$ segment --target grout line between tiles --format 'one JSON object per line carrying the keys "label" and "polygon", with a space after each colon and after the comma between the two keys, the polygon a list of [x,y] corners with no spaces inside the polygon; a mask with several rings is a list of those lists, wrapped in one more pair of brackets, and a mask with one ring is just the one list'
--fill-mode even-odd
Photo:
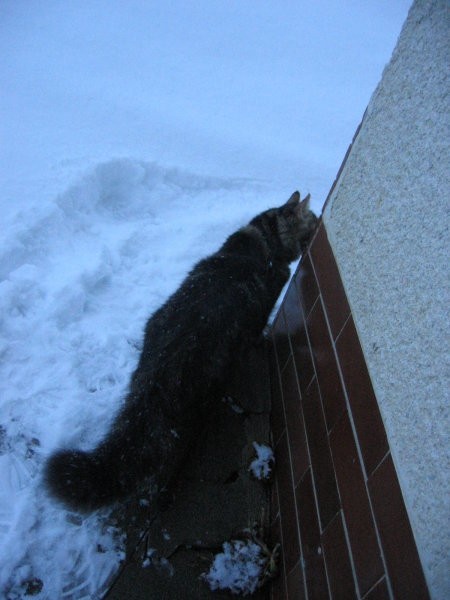
{"label": "grout line between tiles", "polygon": [[[281,405],[284,421],[284,426],[277,440],[274,438],[272,425],[271,427],[272,443],[272,448],[274,449],[281,439],[284,433],[286,433],[286,439],[288,439],[284,407],[284,403],[282,395],[281,374],[279,366],[279,361],[275,343],[271,335],[270,342],[274,348],[273,356],[275,360],[277,384],[280,391],[280,397]],[[283,556],[282,574],[280,573],[284,580],[284,587],[287,591],[287,586],[286,563],[284,553],[284,544],[282,522],[282,513],[280,501],[280,496],[277,476],[276,475],[272,484],[276,486],[276,490],[278,501],[278,510],[277,517],[279,520],[279,530],[281,549]],[[273,518],[270,524],[271,530],[277,518]],[[270,593],[272,599],[273,597],[273,585],[272,583]],[[273,406],[273,397],[271,397],[271,413]]]}
{"label": "grout line between tiles", "polygon": [[[329,438],[325,413],[323,405],[322,394],[320,389],[319,380],[315,364],[315,362],[312,350],[312,346],[306,321],[305,322],[305,330],[308,343],[308,347],[312,360],[314,375],[311,380],[305,391],[307,391],[312,384],[313,380],[316,379],[319,394],[320,406],[324,420],[327,437],[327,441],[329,446],[331,459],[332,457],[331,448],[329,444]],[[318,513],[319,525],[321,532],[325,531],[322,525],[322,520],[320,516],[319,504],[316,489],[314,470],[312,465],[310,451],[309,447],[308,436],[305,436],[308,449],[313,480],[313,490],[316,503],[316,508]],[[337,482],[336,474],[333,461],[332,460],[333,472],[336,483],[336,488],[339,500],[339,506],[342,506],[339,488]],[[319,293],[318,301],[322,301],[321,295]],[[305,425],[305,431],[306,429],[306,422],[304,419]],[[303,401],[302,404],[302,412],[303,410]]]}
{"label": "grout line between tiles", "polygon": [[[286,440],[288,448],[289,460],[290,471],[291,475],[292,493],[294,501],[294,506],[295,516],[297,527],[297,533],[299,544],[299,551],[300,549],[299,557],[302,567],[302,574],[303,582],[305,593],[305,600],[307,600],[308,596],[306,584],[305,562],[303,552],[303,547],[300,529],[300,524],[298,512],[297,507],[297,502],[294,478],[293,463],[292,456],[292,452],[288,428],[286,426]],[[284,408],[284,398],[283,400],[283,410]],[[280,516],[282,511],[280,506]],[[285,416],[285,423],[286,421],[286,414]]]}
{"label": "grout line between tiles", "polygon": [[320,291],[317,297],[314,301],[310,308],[310,309],[307,314],[303,312],[304,316],[305,323],[306,325],[307,320],[310,316],[317,303],[319,302],[321,297],[321,294]]}
{"label": "grout line between tiles", "polygon": [[[283,561],[282,559],[283,565],[283,574],[279,573],[284,577],[284,586],[287,591],[287,583],[286,566],[286,562],[284,554],[284,544],[282,524],[282,514],[281,507],[280,505],[279,512],[279,529],[280,535],[281,551],[283,554]],[[275,483],[277,487],[277,494],[279,498],[279,493],[278,480],[279,479],[275,478]],[[271,591],[272,593],[272,588]]]}
{"label": "grout line between tiles", "polygon": [[338,340],[347,324],[352,317],[352,313],[350,310],[349,314],[341,328],[333,341],[334,341],[334,344],[337,344]]}
{"label": "grout line between tiles", "polygon": [[[303,565],[304,561],[302,556],[300,556],[298,561],[295,564],[291,570],[287,575],[286,580],[287,582],[287,579],[294,571],[298,566],[301,568],[303,584],[305,585],[304,571]],[[288,600],[298,600],[294,598],[290,599]],[[304,597],[307,598],[307,596]]]}
{"label": "grout line between tiles", "polygon": [[362,599],[362,600],[366,599],[369,595],[382,581],[387,579],[387,578],[384,574],[380,579],[376,581],[374,585],[368,590]]}
{"label": "grout line between tiles", "polygon": [[[301,539],[299,521],[298,513],[296,503],[296,499],[293,466],[292,455],[289,432],[287,425],[286,412],[284,398],[284,392],[281,378],[281,374],[284,370],[291,355],[290,354],[281,372],[279,372],[279,380],[281,391],[281,400],[285,426],[283,432],[285,432],[289,458],[289,467],[291,478],[291,490],[294,503],[295,518],[297,526],[297,533],[300,553],[299,558],[301,560],[303,580],[305,589],[306,599],[307,600],[306,580],[304,567],[303,550]],[[281,502],[279,511],[280,517],[280,528],[282,529],[282,518]],[[278,491],[278,479],[277,481],[277,493]],[[295,366],[295,362],[292,355],[293,362]],[[287,580],[285,575],[286,586],[287,584]],[[279,440],[282,436],[281,434]],[[297,377],[296,370],[295,372]]]}
{"label": "grout line between tiles", "polygon": [[271,417],[270,421],[271,427],[271,432],[274,444],[273,445],[274,448],[277,445],[283,434],[287,428],[285,415],[284,408],[284,404],[282,396],[281,374],[278,367],[278,361],[276,357],[277,363],[277,371],[276,375],[277,379],[276,383],[278,387],[281,406],[282,411],[283,415],[283,427],[281,428],[281,432],[277,439],[274,437],[274,433],[272,425],[273,423],[272,412],[273,414],[273,398],[271,398]]}
{"label": "grout line between tiles", "polygon": [[320,547],[322,558],[324,568],[325,572],[325,577],[327,585],[329,598],[331,600],[333,600],[332,593],[329,576],[326,561],[323,543],[322,536],[321,532],[320,534]]}
{"label": "grout line between tiles", "polygon": [[[319,295],[326,322],[327,327],[331,341],[332,348],[336,362],[340,379],[342,384],[347,411],[351,427],[359,461],[363,476],[365,488],[378,545],[385,575],[389,594],[391,599],[394,599],[391,583],[388,574],[387,565],[383,547],[381,542],[381,538],[379,533],[371,498],[368,487],[368,478],[360,446],[356,428],[354,421],[350,403],[341,366],[337,352],[336,343],[333,337],[327,312],[322,294]],[[342,414],[328,433],[328,440],[334,427],[343,417]],[[336,478],[336,471],[334,465],[334,459],[332,451],[331,454],[334,472]],[[318,285],[318,280],[313,262],[311,262]],[[340,499],[339,485],[337,485],[338,493]],[[348,317],[352,316],[351,309]],[[320,393],[320,385],[319,387],[319,395]]]}
{"label": "grout line between tiles", "polygon": [[[297,508],[297,500],[295,480],[293,468],[291,447],[289,441],[289,436],[287,436],[292,478],[296,516],[297,520],[298,536],[300,548],[300,562],[302,570],[302,577],[305,596],[305,600],[309,597],[306,580],[306,566],[304,558],[303,546],[300,528],[300,519]],[[308,437],[306,433],[306,425],[304,417],[302,397],[299,381],[296,362],[292,353],[293,363],[297,386],[297,389],[299,397],[299,408],[303,421],[303,425],[305,441],[308,457],[309,467],[313,473],[312,468],[310,451],[308,441]],[[299,308],[304,318],[304,313],[300,303],[299,304]],[[310,350],[309,338],[308,340],[308,349]],[[300,479],[301,480],[305,475],[306,471]],[[306,330],[306,323],[305,321],[305,332]],[[298,294],[298,288],[296,288],[297,292]],[[289,344],[290,342],[290,335],[289,337]]]}
{"label": "grout line between tiles", "polygon": [[275,448],[275,446],[277,446],[282,437],[284,433],[287,433],[287,430],[286,425],[282,430],[278,438],[279,439],[274,438],[272,433],[273,445],[272,447]]}
{"label": "grout line between tiles", "polygon": [[[286,367],[287,364],[291,356],[291,351],[290,351],[285,361],[279,369],[279,373],[280,379],[281,381],[281,375]],[[278,362],[278,364],[279,365],[282,363]],[[277,356],[277,361],[278,361],[278,357]]]}
{"label": "grout line between tiles", "polygon": [[[308,453],[309,465],[311,472],[312,489],[319,530],[319,534],[321,539],[320,543],[323,557],[325,556],[322,543],[322,526],[319,505],[319,501],[316,488],[316,479],[314,475],[314,469],[312,464],[309,440],[309,436],[307,434],[306,422],[303,407],[303,400],[301,391],[299,388],[300,398],[300,408],[302,415],[304,426],[306,448]],[[314,373],[305,389],[305,391],[309,388],[315,378],[318,386],[318,380],[316,370],[312,353],[312,349],[308,332],[305,315],[302,308],[300,307],[304,319],[308,348],[313,366]],[[327,561],[323,560],[329,597],[331,598],[331,589],[325,562]],[[304,577],[306,598],[308,598],[306,586],[306,576]],[[297,366],[294,360],[294,367],[298,380]],[[298,484],[306,475],[307,471],[303,475]],[[320,395],[320,388],[319,390],[319,397]]]}
{"label": "grout line between tiles", "polygon": [[[376,536],[384,571],[391,600],[394,600],[394,598],[388,573],[386,560],[376,519],[370,494],[368,487],[368,477],[362,454],[350,404],[340,363],[338,359],[335,346],[333,341],[333,348],[336,358],[340,378],[343,385],[345,399],[347,408],[347,412],[359,461],[363,476],[364,485],[374,528],[375,534]],[[333,452],[331,452],[333,466],[335,473]],[[343,418],[342,414],[335,425]],[[329,439],[332,432],[331,429],[328,436]]]}
{"label": "grout line between tiles", "polygon": [[[297,508],[292,456],[292,453],[289,432],[287,427],[286,412],[284,398],[284,392],[281,378],[281,374],[285,369],[291,355],[290,354],[281,372],[278,372],[279,382],[281,393],[282,411],[283,413],[285,426],[282,433],[279,437],[279,441],[284,433],[286,434],[286,440],[289,458],[289,465],[291,477],[291,490],[294,503],[295,518],[297,526],[297,534],[299,545],[299,553],[298,562],[300,562],[302,571],[302,581],[305,593],[305,600],[308,600],[308,595],[306,585],[305,563],[303,555],[303,548],[300,530],[299,518]],[[284,550],[283,529],[282,525],[283,519],[283,513],[280,502],[279,506],[280,532],[282,543],[282,547]],[[284,557],[283,564],[286,591],[287,589],[286,556]],[[280,499],[278,483],[278,479],[276,477],[277,493]],[[297,381],[297,386],[299,394],[300,406],[301,404],[301,399],[299,386]],[[296,369],[294,369],[295,375],[297,379]],[[294,368],[295,366],[295,361],[293,360]]]}
{"label": "grout line between tiles", "polygon": [[285,314],[283,304],[280,307],[278,315],[282,317],[285,325],[287,341],[288,341],[289,352],[286,358],[284,364],[283,362],[282,366],[278,354],[277,345],[274,338],[273,334],[273,330],[272,328],[271,341],[275,350],[275,356],[276,356],[279,373],[280,377],[289,359],[292,354],[292,347],[290,341],[290,337],[288,331],[288,323]]}
{"label": "grout line between tiles", "polygon": [[[309,597],[307,585],[306,570],[306,562],[304,558],[303,545],[300,530],[300,522],[298,513],[297,508],[297,500],[296,487],[294,487],[294,496],[298,527],[300,548],[300,558],[299,556],[302,571],[302,575],[303,585],[305,596],[305,600],[307,600]],[[308,471],[303,475],[305,476]],[[312,467],[311,470],[312,473]]]}
{"label": "grout line between tiles", "polygon": [[376,466],[371,472],[372,473],[368,474],[368,477],[367,482],[369,478],[370,479],[381,466],[387,458],[391,453],[390,449],[389,449],[382,458]]}
{"label": "grout line between tiles", "polygon": [[[313,261],[311,255],[310,258],[311,264],[317,284],[319,292],[319,297],[321,298],[323,310],[326,316],[327,323],[330,334],[330,337],[334,345],[335,340],[332,331],[328,317],[328,313],[326,308],[319,279],[317,276],[316,267]],[[344,324],[339,331],[336,337],[336,341],[342,330],[349,318],[352,314],[350,306],[342,280],[338,268],[338,275],[343,291],[345,297],[349,308],[349,313],[345,320]],[[334,259],[334,254],[330,246],[331,253]],[[326,235],[326,230],[324,227],[325,233]]]}
{"label": "grout line between tiles", "polygon": [[[381,539],[377,523],[370,493],[368,486],[368,477],[363,458],[351,409],[347,392],[345,385],[345,381],[343,376],[339,360],[337,360],[339,374],[344,388],[344,393],[346,401],[349,420],[351,427],[358,457],[363,476],[364,484],[375,533],[377,540],[384,571],[386,575],[386,579],[389,593],[392,600],[394,599],[389,576],[388,575],[387,564]],[[334,465],[333,453],[331,452],[333,464]],[[335,354],[337,354],[335,349],[334,347]],[[338,421],[342,419],[341,417]]]}
{"label": "grout line between tiles", "polygon": [[[346,407],[354,438],[360,463],[365,481],[367,481],[367,475],[362,453],[360,446],[356,428],[353,418],[353,416],[344,378],[341,367],[334,340],[332,339],[330,325],[327,314],[325,304],[321,296],[322,306],[329,335],[330,333],[331,344],[335,361],[336,363],[340,380],[343,390]],[[328,438],[336,425],[342,418],[344,413],[342,413],[336,421],[330,430],[327,426]],[[319,390],[320,392],[320,385]]]}
{"label": "grout line between tiles", "polygon": [[[327,312],[313,262],[310,256],[312,268],[319,290],[319,294],[306,316],[300,301],[300,307],[304,320],[309,353],[313,359],[312,347],[306,320],[311,313],[317,302],[321,302],[328,332],[331,340],[332,350],[338,369],[340,380],[342,384],[347,411],[363,476],[371,514],[385,574],[376,584],[385,577],[390,598],[393,599],[392,585],[389,578],[383,549],[368,487],[368,476],[362,454],[344,379],[339,359],[337,354],[336,343],[342,332],[352,315],[351,310],[335,339],[333,337]],[[288,429],[285,425],[283,432],[279,437],[278,442],[285,431],[290,463],[291,481],[294,495],[297,524],[297,533],[300,545],[300,557],[302,565],[304,587],[306,598],[308,597],[308,591],[306,586],[305,565],[296,498],[296,490],[293,472],[292,451]],[[300,406],[303,417],[303,401],[298,378],[298,368],[295,361],[290,336],[288,330],[289,326],[283,310],[290,352],[282,368],[279,368],[278,354],[275,350],[278,369],[279,384],[281,389],[281,397],[284,423],[287,424],[283,388],[281,381],[281,375],[292,355],[300,402]],[[341,509],[344,533],[349,551],[350,561],[358,597],[361,598],[347,527],[343,510]],[[320,524],[320,515],[314,475],[314,470],[311,462],[308,436],[304,435],[306,443],[313,484],[313,491],[315,506]],[[312,362],[314,374],[306,389],[310,387],[314,378],[318,379],[314,358]],[[322,396],[319,387],[320,406],[325,419]],[[370,475],[383,463],[389,451],[388,451]],[[327,432],[328,444],[330,435],[335,425]],[[330,590],[326,564],[324,560],[328,587]],[[334,474],[336,478],[334,464],[333,453],[331,453]],[[280,508],[280,526],[282,518],[282,513]],[[297,293],[299,293],[299,289],[294,281]],[[337,486],[338,495],[340,500],[339,486]],[[322,532],[326,530],[319,525]],[[341,421],[342,415],[337,421]],[[285,581],[287,586],[286,572]]]}
{"label": "grout line between tiles", "polygon": [[[332,342],[332,346],[340,378],[343,388],[349,420],[358,457],[363,476],[364,484],[374,528],[375,533],[386,578],[389,593],[392,600],[394,599],[390,579],[388,575],[387,565],[381,540],[370,494],[368,487],[368,477],[355,425],[343,374],[337,352],[335,343],[330,335]],[[331,334],[330,326],[324,303],[322,298],[322,304],[329,333]],[[343,417],[342,414],[328,434],[329,439],[332,431],[336,425]],[[334,465],[334,459],[332,451],[331,453],[334,471],[336,473]]]}
{"label": "grout line between tiles", "polygon": [[345,510],[341,509],[341,519],[349,555],[351,568],[357,596],[358,600],[361,598],[361,594],[357,575],[353,555],[353,551],[350,542],[350,538],[348,532],[344,511]]}
{"label": "grout line between tiles", "polygon": [[[291,462],[288,433],[287,429],[283,395],[283,390],[277,350],[273,339],[272,337],[271,342],[274,348],[274,356],[276,363],[277,377],[277,381],[280,391],[280,399],[284,422],[284,427],[276,443],[274,443],[273,448],[279,443],[284,433],[286,434],[286,438],[288,445],[288,449],[290,460]],[[283,516],[281,508],[279,487],[278,484],[278,477],[275,475],[274,482],[276,488],[278,500],[278,506],[279,528],[281,548],[283,555],[283,571],[282,575],[284,579],[284,587],[287,592],[286,556],[284,554],[284,547],[285,549],[283,534],[283,528],[282,524],[283,520]],[[273,429],[272,431],[272,437],[273,435]],[[291,473],[292,471],[292,465],[291,467]]]}

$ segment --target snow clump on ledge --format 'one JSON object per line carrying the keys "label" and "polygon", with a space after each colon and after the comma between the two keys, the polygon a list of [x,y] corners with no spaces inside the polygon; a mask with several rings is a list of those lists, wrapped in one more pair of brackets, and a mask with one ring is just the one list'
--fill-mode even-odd
{"label": "snow clump on ledge", "polygon": [[256,458],[250,463],[249,470],[256,479],[262,480],[266,480],[270,479],[272,472],[272,468],[275,461],[273,451],[269,446],[255,442],[253,442],[253,446],[256,452]]}
{"label": "snow clump on ledge", "polygon": [[262,554],[261,546],[249,540],[244,541],[240,540],[230,540],[232,541],[223,543],[223,551],[215,555],[214,560],[208,573],[204,574],[204,578],[209,585],[210,589],[214,591],[218,589],[229,590],[234,594],[240,594],[244,596],[251,594],[260,586],[263,580],[262,575],[266,560]]}

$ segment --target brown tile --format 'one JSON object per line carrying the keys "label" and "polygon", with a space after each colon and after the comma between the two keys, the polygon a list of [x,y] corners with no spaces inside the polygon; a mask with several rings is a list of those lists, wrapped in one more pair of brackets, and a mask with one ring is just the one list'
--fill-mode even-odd
{"label": "brown tile", "polygon": [[311,257],[319,284],[320,291],[324,300],[333,338],[335,340],[350,313],[350,309],[338,269],[327,235],[323,222],[316,235],[310,250]]}
{"label": "brown tile", "polygon": [[306,389],[314,374],[314,369],[307,336],[306,333],[305,323],[302,310],[300,306],[300,299],[298,290],[293,279],[284,301],[283,306],[293,354],[295,361],[300,385],[302,392]]}
{"label": "brown tile", "polygon": [[333,600],[351,600],[357,597],[350,559],[349,550],[344,531],[342,519],[342,514],[338,513],[322,535],[322,542],[326,566],[331,593]]}
{"label": "brown tile", "polygon": [[375,469],[389,450],[386,434],[370,379],[365,360],[354,323],[351,317],[344,327],[336,343],[337,352],[350,404],[360,447],[368,476]]}
{"label": "brown tile", "polygon": [[303,394],[306,390],[315,374],[312,356],[306,332],[306,327],[304,327],[298,331],[294,339],[291,338],[292,348],[294,359],[296,365],[301,393]]}
{"label": "brown tile", "polygon": [[277,443],[286,427],[281,388],[281,383],[275,356],[272,357],[269,350],[269,359],[271,391],[271,412],[270,417],[273,439],[275,444]]}
{"label": "brown tile", "polygon": [[287,593],[286,580],[282,572],[273,582],[271,585],[271,600],[287,600]]}
{"label": "brown tile", "polygon": [[314,495],[311,471],[309,469],[296,488],[297,509],[299,521],[302,553],[304,564],[306,582],[309,598],[328,598],[328,588],[321,545],[321,537],[316,504]]}
{"label": "brown tile", "polygon": [[291,470],[290,457],[288,447],[286,434],[283,434],[275,449],[275,457],[277,468],[278,494],[279,498],[281,525],[283,541],[283,549],[286,572],[290,572],[300,557],[300,550],[294,491]]}
{"label": "brown tile", "polygon": [[299,561],[288,575],[286,579],[287,583],[287,598],[294,600],[302,600],[305,598],[305,594],[303,582],[303,574],[301,565],[301,561]]}
{"label": "brown tile", "polygon": [[396,598],[408,598],[408,600],[424,600],[429,598],[428,592],[410,524],[395,470],[391,456],[389,454],[369,479],[368,483],[373,505],[376,520],[383,548],[388,571],[394,594]]}
{"label": "brown tile", "polygon": [[270,493],[270,514],[269,519],[271,523],[279,517],[279,501],[278,496],[277,483],[275,479],[271,484]]}
{"label": "brown tile", "polygon": [[[267,541],[269,548],[275,548],[276,545],[279,544],[283,547],[283,540],[281,534],[281,529],[280,516],[278,516],[271,524],[269,528],[269,533]],[[281,552],[280,559],[281,561],[279,565],[281,571],[282,570],[283,562],[283,552]]]}
{"label": "brown tile", "polygon": [[279,369],[282,370],[291,352],[287,327],[283,307],[281,307],[272,327],[272,337],[276,351]]}
{"label": "brown tile", "polygon": [[[281,529],[280,518],[279,516],[274,519],[270,526],[269,531],[268,540],[268,545],[271,549],[278,543],[282,544]],[[283,553],[281,553],[281,560],[283,557]]]}
{"label": "brown tile", "polygon": [[385,577],[365,596],[364,595],[364,600],[390,600],[389,593]]}
{"label": "brown tile", "polygon": [[286,579],[282,571],[273,581],[271,585],[270,596],[271,600],[287,600],[287,594]]}
{"label": "brown tile", "polygon": [[319,290],[309,254],[308,252],[304,256],[294,277],[294,281],[296,282],[300,295],[301,303],[305,316],[307,316],[319,295]]}
{"label": "brown tile", "polygon": [[364,479],[348,414],[346,412],[336,425],[330,435],[330,442],[339,490],[355,568],[361,595],[365,594],[384,574],[383,565]]}
{"label": "brown tile", "polygon": [[339,510],[340,506],[335,477],[328,440],[326,427],[317,383],[314,378],[303,399],[303,408],[314,483],[319,505],[319,513],[322,530],[324,529]]}
{"label": "brown tile", "polygon": [[[280,555],[279,568],[279,573],[270,586],[270,598],[277,600],[286,600],[287,597],[285,572],[283,550],[282,550]],[[281,533],[280,519],[278,517],[272,525],[269,531],[269,537],[268,542],[269,548],[273,548],[279,542],[283,548]]]}
{"label": "brown tile", "polygon": [[290,357],[281,375],[283,401],[285,409],[285,413],[291,454],[294,483],[294,487],[309,466],[309,459],[300,395],[296,373],[292,357]]}
{"label": "brown tile", "polygon": [[319,301],[314,307],[307,321],[309,337],[315,364],[321,396],[326,418],[328,431],[332,428],[341,414],[342,414],[346,406],[344,393],[338,369],[336,358],[322,306]]}
{"label": "brown tile", "polygon": [[300,299],[298,289],[293,278],[290,283],[283,301],[283,307],[285,318],[290,335],[292,336],[293,332],[300,327],[303,321],[303,313],[300,304]]}

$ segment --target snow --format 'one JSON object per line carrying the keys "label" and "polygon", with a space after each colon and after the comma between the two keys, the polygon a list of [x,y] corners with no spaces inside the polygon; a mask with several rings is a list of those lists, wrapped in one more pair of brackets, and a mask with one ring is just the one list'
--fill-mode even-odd
{"label": "snow", "polygon": [[146,552],[143,560],[141,565],[143,569],[144,568],[152,567],[161,573],[169,577],[172,577],[174,573],[174,569],[172,565],[168,559],[159,555],[157,550],[153,548],[148,548]]}
{"label": "snow", "polygon": [[121,402],[139,354],[145,320],[166,299],[197,260],[218,247],[227,235],[262,210],[286,199],[294,189],[312,193],[314,208],[319,211],[349,142],[393,46],[409,2],[381,2],[343,10],[341,2],[285,2],[281,11],[278,4],[206,1],[164,3],[100,0],[85,3],[50,0],[3,1],[0,6],[0,136],[1,226],[0,241],[0,597],[23,598],[27,587],[42,588],[36,599],[98,597],[123,558],[124,534],[115,528],[106,509],[85,517],[67,511],[47,496],[40,477],[45,458],[59,446],[91,448],[100,440]]}
{"label": "snow", "polygon": [[[58,598],[64,582],[73,582],[75,588],[83,578],[92,596],[116,567],[122,555],[115,531],[101,531],[108,512],[86,518],[68,519],[66,511],[47,497],[38,477],[46,456],[58,446],[92,447],[105,431],[124,394],[131,370],[136,364],[145,320],[176,287],[195,260],[216,248],[218,242],[260,209],[261,195],[257,186],[236,181],[194,176],[147,163],[125,160],[102,164],[56,199],[51,207],[14,220],[14,231],[3,236],[0,248],[0,265],[4,278],[0,285],[2,360],[0,366],[0,383],[2,436],[0,514],[2,553],[0,580],[11,595],[27,573],[44,581],[43,598]],[[221,204],[230,210],[216,223]],[[106,551],[97,553],[98,542]]]}
{"label": "snow", "polygon": [[259,545],[249,540],[233,540],[230,542],[225,542],[222,547],[224,551],[215,555],[214,559],[209,571],[204,576],[211,590],[224,589],[231,591],[234,594],[246,595],[251,594],[259,587],[264,566],[266,561],[262,555],[261,549]]}
{"label": "snow", "polygon": [[264,444],[258,444],[257,442],[253,442],[253,446],[256,452],[256,458],[250,463],[249,470],[255,478],[262,480],[266,480],[270,478],[273,466],[275,460],[272,448]]}
{"label": "snow", "polygon": [[153,548],[148,548],[144,559],[142,563],[142,567],[145,568],[149,567],[152,563],[152,558],[157,552],[157,550]]}

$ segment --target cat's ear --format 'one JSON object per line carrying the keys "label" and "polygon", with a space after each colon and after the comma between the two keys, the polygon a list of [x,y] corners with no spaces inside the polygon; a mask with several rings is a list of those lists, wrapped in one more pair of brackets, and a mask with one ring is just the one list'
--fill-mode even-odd
{"label": "cat's ear", "polygon": [[286,202],[285,206],[291,206],[297,204],[300,200],[300,193],[297,191],[295,191],[291,196],[287,202]]}
{"label": "cat's ear", "polygon": [[303,214],[307,213],[309,211],[310,193],[302,200],[298,191],[295,191],[291,196],[284,206],[285,207],[291,209],[289,210],[295,209],[295,213],[300,217]]}
{"label": "cat's ear", "polygon": [[301,201],[300,205],[301,207],[303,212],[307,212],[309,210],[310,194],[308,193],[306,197]]}

